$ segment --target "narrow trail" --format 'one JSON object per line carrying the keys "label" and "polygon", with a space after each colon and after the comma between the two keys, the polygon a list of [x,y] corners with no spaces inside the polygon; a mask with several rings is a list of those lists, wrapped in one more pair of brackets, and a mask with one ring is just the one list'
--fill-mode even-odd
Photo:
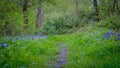
{"label": "narrow trail", "polygon": [[61,68],[62,66],[63,65],[67,63],[67,50],[64,44],[62,44],[61,43],[60,48],[61,46],[60,53],[56,62],[55,63],[55,68]]}

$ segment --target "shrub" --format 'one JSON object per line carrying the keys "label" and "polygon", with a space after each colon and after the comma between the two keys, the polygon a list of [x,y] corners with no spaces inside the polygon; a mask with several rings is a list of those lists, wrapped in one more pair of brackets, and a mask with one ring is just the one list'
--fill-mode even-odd
{"label": "shrub", "polygon": [[102,27],[100,26],[104,27],[116,29],[119,29],[120,27],[120,20],[118,16],[114,15],[114,16],[107,17],[106,19],[102,20],[101,21],[96,23],[97,26]]}
{"label": "shrub", "polygon": [[41,27],[40,32],[43,34],[64,34],[69,33],[75,30],[73,29],[76,28],[80,26],[81,25],[80,20],[76,15],[73,15],[69,14],[71,15],[68,14],[66,15],[65,15],[61,17],[48,19],[44,21],[43,25]]}

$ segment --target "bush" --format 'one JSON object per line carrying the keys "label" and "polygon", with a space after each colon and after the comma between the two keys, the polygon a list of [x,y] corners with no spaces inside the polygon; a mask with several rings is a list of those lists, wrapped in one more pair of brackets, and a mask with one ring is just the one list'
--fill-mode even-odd
{"label": "bush", "polygon": [[81,25],[80,20],[76,15],[66,15],[61,17],[49,19],[45,20],[42,26],[41,27],[40,32],[43,34],[64,34],[69,33],[75,30],[73,29],[76,28],[80,26]]}
{"label": "bush", "polygon": [[120,20],[118,16],[114,15],[114,16],[107,17],[106,19],[102,20],[101,21],[96,23],[97,26],[102,27],[100,26],[104,27],[116,29],[119,29],[120,27]]}
{"label": "bush", "polygon": [[15,35],[23,32],[22,29],[23,31],[22,27],[23,29],[23,17],[22,19],[23,15],[24,14],[22,14],[20,9],[22,8],[13,2],[11,0],[10,2],[4,1],[1,2],[0,0],[0,5],[5,4],[3,8],[3,6],[0,6],[0,35]]}

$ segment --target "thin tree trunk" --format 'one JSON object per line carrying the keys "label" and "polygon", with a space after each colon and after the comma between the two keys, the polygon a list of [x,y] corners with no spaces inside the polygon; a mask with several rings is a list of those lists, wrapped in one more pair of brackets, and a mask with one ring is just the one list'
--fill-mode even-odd
{"label": "thin tree trunk", "polygon": [[115,4],[116,0],[114,0],[113,5],[113,14],[115,11],[115,6],[116,2]]}
{"label": "thin tree trunk", "polygon": [[40,27],[42,23],[42,10],[41,5],[42,7],[42,1],[40,0],[39,1],[40,4],[37,11],[37,17],[36,28],[40,28]]}
{"label": "thin tree trunk", "polygon": [[119,7],[118,0],[116,0],[116,4],[117,12],[120,13]]}
{"label": "thin tree trunk", "polygon": [[116,12],[120,13],[118,2],[118,0],[114,0],[112,10],[113,10],[112,13],[114,14]]}
{"label": "thin tree trunk", "polygon": [[93,0],[93,3],[95,11],[95,15],[98,16],[99,15],[98,6],[97,0]]}
{"label": "thin tree trunk", "polygon": [[78,0],[76,0],[75,4],[76,2],[76,14],[78,14]]}
{"label": "thin tree trunk", "polygon": [[28,17],[27,12],[28,4],[28,0],[24,0],[23,8],[24,18],[24,22],[25,26],[24,24],[24,29],[27,30],[28,28]]}
{"label": "thin tree trunk", "polygon": [[99,21],[98,14],[99,16],[98,4],[97,0],[93,0],[93,2],[95,13],[95,20],[98,21]]}
{"label": "thin tree trunk", "polygon": [[108,12],[108,16],[110,16],[112,11],[111,8],[111,4],[109,2],[109,6],[107,7],[109,7]]}

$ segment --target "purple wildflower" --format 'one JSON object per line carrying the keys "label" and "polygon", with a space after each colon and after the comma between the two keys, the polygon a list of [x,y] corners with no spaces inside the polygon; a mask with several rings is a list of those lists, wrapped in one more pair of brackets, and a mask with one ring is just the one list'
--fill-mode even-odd
{"label": "purple wildflower", "polygon": [[110,37],[110,33],[106,33],[103,38],[105,39],[109,39]]}
{"label": "purple wildflower", "polygon": [[32,40],[34,40],[34,37],[31,37]]}
{"label": "purple wildflower", "polygon": [[116,36],[118,41],[119,39],[120,41],[120,36],[119,32]]}
{"label": "purple wildflower", "polygon": [[109,32],[110,35],[114,36],[115,34],[113,32]]}
{"label": "purple wildflower", "polygon": [[16,36],[16,40],[19,40],[18,36],[17,38]]}

